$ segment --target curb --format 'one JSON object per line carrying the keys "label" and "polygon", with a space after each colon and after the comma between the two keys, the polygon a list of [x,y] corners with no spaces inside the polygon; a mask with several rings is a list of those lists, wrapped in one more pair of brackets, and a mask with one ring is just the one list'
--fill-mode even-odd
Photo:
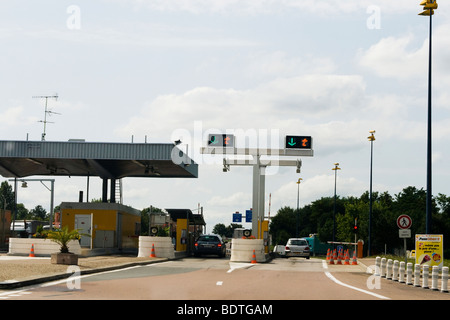
{"label": "curb", "polygon": [[[44,277],[40,277],[26,280],[10,282],[0,282],[0,290],[10,290],[33,285],[59,280],[63,279],[68,278],[74,274],[72,273],[62,273]],[[80,271],[80,275],[85,275],[103,272],[121,269],[131,267],[142,265],[154,264],[156,263],[165,262],[169,260],[168,258],[161,258],[157,261],[150,261],[134,262],[117,265],[92,269],[84,270]]]}

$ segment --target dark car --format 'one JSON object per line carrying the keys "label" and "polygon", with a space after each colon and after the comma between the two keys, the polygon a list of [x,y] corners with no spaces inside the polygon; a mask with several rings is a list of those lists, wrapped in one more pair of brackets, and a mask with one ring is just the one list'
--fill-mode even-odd
{"label": "dark car", "polygon": [[217,255],[220,257],[224,257],[226,253],[226,244],[219,235],[216,235],[202,235],[198,238],[194,244],[194,255],[199,256],[203,254],[208,255]]}

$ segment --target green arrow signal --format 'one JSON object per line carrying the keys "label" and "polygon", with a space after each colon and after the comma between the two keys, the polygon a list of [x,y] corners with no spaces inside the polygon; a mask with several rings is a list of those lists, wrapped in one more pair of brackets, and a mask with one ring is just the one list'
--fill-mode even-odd
{"label": "green arrow signal", "polygon": [[291,146],[297,145],[296,144],[296,142],[294,142],[294,138],[291,138],[291,141],[287,143]]}
{"label": "green arrow signal", "polygon": [[219,142],[216,140],[216,136],[212,136],[211,140],[211,144],[216,144]]}

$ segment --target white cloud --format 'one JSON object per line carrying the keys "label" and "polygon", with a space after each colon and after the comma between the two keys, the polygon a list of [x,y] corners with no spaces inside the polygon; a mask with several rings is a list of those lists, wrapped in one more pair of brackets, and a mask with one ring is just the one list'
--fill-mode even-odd
{"label": "white cloud", "polygon": [[181,94],[162,95],[146,104],[142,109],[141,114],[132,117],[118,132],[126,137],[132,134],[143,134],[151,130],[150,135],[156,137],[169,137],[170,133],[178,128],[191,129],[195,121],[201,121],[204,129],[215,128],[224,129],[266,129],[275,128],[285,131],[298,131],[298,124],[304,124],[310,121],[315,123],[325,117],[349,118],[343,114],[354,112],[360,108],[364,94],[365,86],[361,77],[349,75],[308,75],[304,76],[277,79],[248,90],[222,89],[217,89],[209,87],[198,87]]}
{"label": "white cloud", "polygon": [[[356,58],[359,65],[364,68],[383,78],[392,78],[402,80],[420,77],[427,79],[428,70],[429,44],[428,33],[424,32],[421,37],[416,33],[411,33],[401,36],[391,36],[383,38],[366,50],[360,49],[357,54]],[[446,80],[446,84],[450,83],[450,78],[448,74],[450,70],[450,65],[448,57],[450,53],[450,38],[448,31],[450,26],[447,22],[437,26],[433,34],[433,42],[432,55],[434,76],[440,80],[434,83],[439,88],[442,80]],[[421,38],[425,38],[418,46],[417,44]]]}
{"label": "white cloud", "polygon": [[427,66],[427,47],[425,42],[420,48],[410,48],[414,36],[411,34],[398,38],[394,37],[382,38],[379,42],[371,46],[368,50],[359,52],[359,64],[373,72],[380,77],[390,77],[398,79],[407,79],[411,77],[426,74]]}
{"label": "white cloud", "polygon": [[333,60],[328,57],[306,56],[289,56],[286,52],[279,50],[272,52],[259,51],[251,53],[245,63],[243,70],[244,74],[257,78],[265,77],[270,79],[282,77],[291,77],[310,74],[330,74],[336,71],[336,66]]}
{"label": "white cloud", "polygon": [[130,2],[129,0],[111,0],[109,1],[124,3],[130,3],[137,8],[146,7],[152,10],[171,12],[186,12],[194,14],[198,14],[211,13],[249,15],[259,14],[278,13],[294,9],[323,16],[335,16],[354,13],[360,11],[365,12],[368,7],[375,5],[380,7],[386,14],[411,12],[412,10],[419,11],[420,7],[415,3],[408,0],[400,0],[396,1],[384,0],[351,0],[347,1],[329,0],[317,0],[313,2],[302,0],[218,0],[211,1],[209,0],[135,0]]}
{"label": "white cloud", "polygon": [[23,125],[27,125],[39,121],[35,117],[27,116],[24,110],[24,107],[20,105],[15,105],[17,106],[12,106],[0,113],[0,123],[2,126],[10,129],[18,125],[22,126]]}

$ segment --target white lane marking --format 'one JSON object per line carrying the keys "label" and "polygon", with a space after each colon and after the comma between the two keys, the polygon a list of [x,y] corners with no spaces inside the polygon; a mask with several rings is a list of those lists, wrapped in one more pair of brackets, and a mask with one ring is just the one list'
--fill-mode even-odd
{"label": "white lane marking", "polygon": [[244,263],[230,262],[229,265],[230,265],[230,269],[226,272],[229,273],[233,272],[236,269],[244,268],[248,268],[254,266],[254,264],[248,263]]}
{"label": "white lane marking", "polygon": [[136,268],[140,268],[141,266],[137,265],[139,266],[133,266],[125,268],[106,271],[88,274],[75,276],[73,275],[69,277],[64,279],[46,283],[40,285],[37,287],[47,287],[65,283],[84,278],[100,275],[111,273],[120,272],[126,270],[134,269]]}
{"label": "white lane marking", "polygon": [[48,257],[37,257],[19,256],[0,256],[0,260],[49,260],[52,258]]}
{"label": "white lane marking", "polygon": [[11,297],[19,297],[23,295],[30,294],[32,293],[24,290],[20,290],[18,291],[6,292],[0,293],[0,299],[7,299]]}
{"label": "white lane marking", "polygon": [[[8,296],[15,295],[13,296],[20,294],[25,294],[25,292],[26,290],[30,290],[29,289],[25,289],[23,290],[14,291],[4,292],[0,293],[0,298],[2,298],[6,296]],[[28,293],[26,293],[26,294],[30,294]]]}
{"label": "white lane marking", "polygon": [[216,285],[218,286],[222,286],[223,282],[224,281],[217,281]]}
{"label": "white lane marking", "polygon": [[359,291],[363,293],[371,295],[381,299],[391,299],[389,298],[384,296],[365,290],[346,284],[338,280],[333,276],[332,276],[330,272],[326,271],[328,268],[326,261],[322,261],[322,265],[325,270],[324,272],[327,277],[337,284],[354,290]]}

